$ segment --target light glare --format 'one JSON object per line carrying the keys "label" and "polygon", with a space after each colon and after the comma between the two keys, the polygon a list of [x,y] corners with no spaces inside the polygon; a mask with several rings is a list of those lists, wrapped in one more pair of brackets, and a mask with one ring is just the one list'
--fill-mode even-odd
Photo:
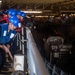
{"label": "light glare", "polygon": [[42,13],[42,11],[24,11],[22,12],[29,13]]}
{"label": "light glare", "polygon": [[2,2],[1,0],[0,3]]}

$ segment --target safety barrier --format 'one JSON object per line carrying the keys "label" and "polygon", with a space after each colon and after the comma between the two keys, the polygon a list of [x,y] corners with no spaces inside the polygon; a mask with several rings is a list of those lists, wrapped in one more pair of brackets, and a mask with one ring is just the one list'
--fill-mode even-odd
{"label": "safety barrier", "polygon": [[[16,34],[18,35],[14,36],[17,37],[17,46],[19,47],[19,51],[21,51],[21,53],[15,54],[14,57],[14,73],[20,72],[20,71],[24,72],[25,61],[24,63],[25,59],[25,54],[24,49],[25,51],[24,45],[24,41],[27,41],[25,40],[24,39],[24,29],[26,28],[22,27],[22,31],[19,33]],[[16,38],[14,38],[14,39],[15,39]]]}
{"label": "safety barrier", "polygon": [[31,75],[50,75],[48,71],[42,58],[36,45],[31,32],[29,28],[27,27],[26,26],[26,30],[27,44],[27,55],[28,63],[28,67],[30,74]]}
{"label": "safety barrier", "polygon": [[21,33],[17,33],[17,46],[19,46],[19,50],[22,50],[22,54],[24,54],[25,47],[24,46],[24,42],[27,41],[24,37],[25,35],[24,36],[25,32],[24,34],[25,27],[22,27],[22,29]]}

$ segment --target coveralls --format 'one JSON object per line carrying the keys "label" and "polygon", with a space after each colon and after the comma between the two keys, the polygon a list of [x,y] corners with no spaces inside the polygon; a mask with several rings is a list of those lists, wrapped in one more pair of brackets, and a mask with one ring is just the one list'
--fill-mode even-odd
{"label": "coveralls", "polygon": [[[8,24],[6,23],[2,24],[0,24],[0,45],[5,45],[6,44],[15,36],[16,32],[15,30],[10,30],[8,33]],[[0,62],[1,60],[0,65],[0,69],[2,69],[2,66],[3,68],[5,61],[6,63],[6,59],[5,54],[6,54],[4,50],[0,48],[0,55],[1,53],[0,58]]]}

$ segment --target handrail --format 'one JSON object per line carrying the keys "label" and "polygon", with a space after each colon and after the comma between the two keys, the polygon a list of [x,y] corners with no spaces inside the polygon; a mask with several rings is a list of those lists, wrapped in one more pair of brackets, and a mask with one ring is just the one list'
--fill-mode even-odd
{"label": "handrail", "polygon": [[24,38],[24,31],[25,27],[22,27],[21,33],[16,33],[18,34],[17,37],[17,46],[19,46],[19,50],[22,50],[22,54],[24,54],[24,48],[25,50],[24,45],[25,40],[26,41]]}
{"label": "handrail", "polygon": [[26,30],[27,44],[27,48],[28,52],[27,50],[28,63],[28,67],[30,71],[30,75],[50,75],[48,71],[42,58],[36,45],[31,32],[29,28],[27,27],[26,26]]}

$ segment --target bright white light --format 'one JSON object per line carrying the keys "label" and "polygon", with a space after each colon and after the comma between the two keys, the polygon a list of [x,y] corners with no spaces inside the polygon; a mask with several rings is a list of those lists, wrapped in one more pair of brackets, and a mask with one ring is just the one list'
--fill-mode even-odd
{"label": "bright white light", "polygon": [[34,16],[37,17],[49,17],[47,16]]}
{"label": "bright white light", "polygon": [[62,15],[65,16],[65,14]]}
{"label": "bright white light", "polygon": [[70,17],[72,16],[70,15],[69,15]]}
{"label": "bright white light", "polygon": [[2,2],[1,0],[0,3]]}
{"label": "bright white light", "polygon": [[74,14],[71,14],[72,17]]}
{"label": "bright white light", "polygon": [[25,17],[29,18],[31,17],[27,16]]}
{"label": "bright white light", "polygon": [[42,11],[24,11],[22,12],[29,13],[42,13]]}
{"label": "bright white light", "polygon": [[60,19],[60,17],[57,18]]}
{"label": "bright white light", "polygon": [[62,14],[59,16],[64,16]]}
{"label": "bright white light", "polygon": [[75,17],[75,14],[74,15]]}
{"label": "bright white light", "polygon": [[56,16],[50,16],[52,18]]}

